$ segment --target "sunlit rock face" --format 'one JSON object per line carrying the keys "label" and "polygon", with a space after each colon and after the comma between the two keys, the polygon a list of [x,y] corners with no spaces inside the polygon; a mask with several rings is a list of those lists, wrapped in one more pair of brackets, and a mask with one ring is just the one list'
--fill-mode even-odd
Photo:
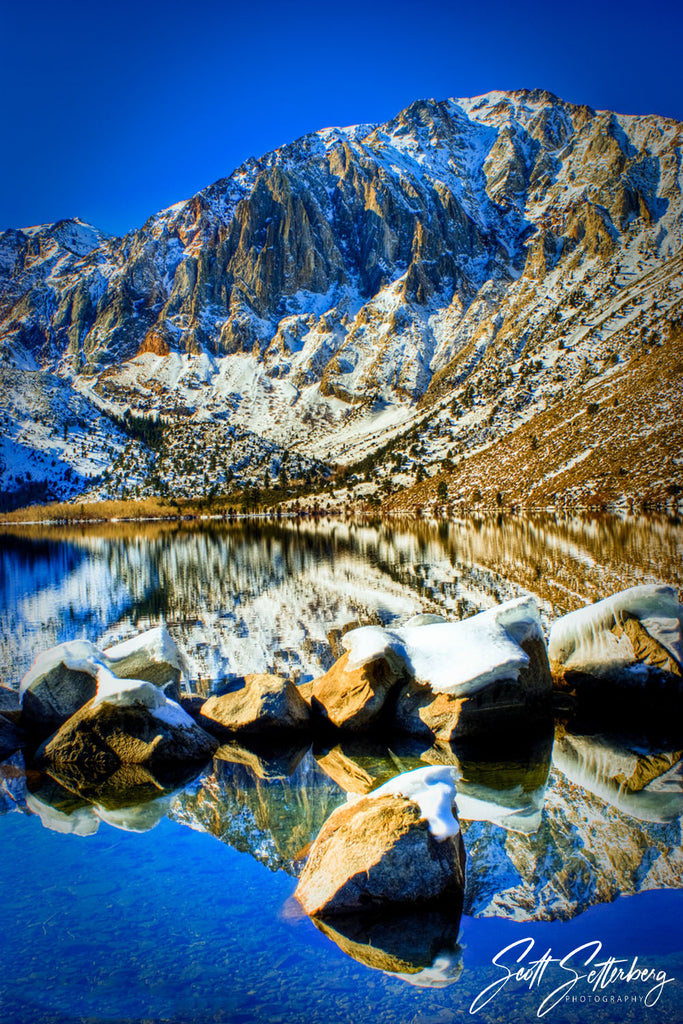
{"label": "sunlit rock face", "polygon": [[459,906],[462,898],[465,856],[458,823],[454,815],[455,786],[453,773],[446,767],[425,767],[398,776],[374,791],[333,812],[316,838],[294,894],[308,914],[321,917],[359,911],[369,907],[426,906]]}
{"label": "sunlit rock face", "polygon": [[[584,383],[585,359],[595,358],[601,372],[639,348],[633,303],[648,338],[657,337],[679,306],[683,210],[678,162],[682,125],[664,118],[618,115],[576,106],[546,92],[523,90],[468,99],[418,100],[385,124],[320,130],[246,163],[191,198],[160,212],[124,238],[110,239],[75,221],[0,234],[0,376],[12,396],[24,391],[30,375],[41,373],[40,385],[32,388],[33,413],[61,426],[79,416],[99,438],[92,460],[31,430],[30,442],[40,454],[26,480],[22,453],[24,417],[20,401],[8,400],[12,430],[11,463],[3,477],[15,496],[83,492],[105,462],[115,463],[98,403],[168,416],[178,431],[196,432],[203,421],[225,429],[232,470],[244,471],[240,448],[251,443],[261,471],[294,447],[305,464],[335,459],[345,446],[374,447],[374,413],[391,408],[394,425],[412,420],[418,402],[432,408],[470,379],[491,410],[506,407],[500,424],[477,423],[477,444],[506,433],[534,399],[521,376],[534,375],[549,399]],[[135,483],[151,494],[151,453],[138,444]],[[168,470],[170,486],[183,494],[199,485],[191,472]],[[576,359],[556,358],[566,333],[576,347]],[[126,437],[118,434],[115,454],[122,454]],[[54,457],[61,471],[49,479]],[[562,459],[553,476],[568,468]]]}
{"label": "sunlit rock face", "polygon": [[249,734],[267,733],[283,729],[304,729],[310,725],[310,709],[297,689],[290,680],[266,674],[249,674],[242,688],[223,695],[210,697],[202,706],[197,720],[206,728],[220,734],[232,733]]}

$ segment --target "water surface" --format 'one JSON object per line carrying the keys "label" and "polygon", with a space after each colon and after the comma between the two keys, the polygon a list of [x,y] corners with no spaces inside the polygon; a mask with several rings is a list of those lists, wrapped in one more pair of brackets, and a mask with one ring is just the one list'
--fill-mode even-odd
{"label": "water surface", "polygon": [[[568,970],[552,963],[537,984],[511,980],[475,1014],[477,995],[504,976],[491,960],[508,944],[533,939],[527,962],[549,950],[556,959],[599,939],[607,956],[646,966],[666,979],[660,995],[635,980],[593,990],[583,978],[546,1016],[551,1021],[678,1021],[683,1018],[681,782],[676,768],[656,778],[645,791],[625,792],[610,780],[624,760],[679,756],[677,722],[613,730],[604,720],[577,734],[566,720],[530,744],[511,737],[505,749],[451,749],[402,739],[277,748],[228,746],[179,792],[151,792],[133,781],[127,791],[78,794],[29,769],[18,754],[0,768],[3,916],[0,997],[4,1022],[65,1024],[73,1021],[390,1022],[397,1024],[536,1019],[541,1001],[567,978]],[[352,621],[400,624],[417,611],[439,611],[458,618],[520,593],[535,593],[545,622],[578,605],[638,582],[681,583],[682,527],[669,521],[551,518],[413,524],[345,523],[246,525],[115,524],[77,530],[38,528],[6,532],[0,540],[0,669],[4,685],[15,686],[39,650],[66,639],[83,636],[103,646],[163,620],[185,651],[188,687],[202,694],[250,671],[279,671],[302,683],[325,670],[337,654],[340,629]],[[469,860],[462,919],[449,924],[432,914],[410,922],[410,935],[376,927],[365,944],[354,934],[325,935],[290,900],[310,844],[330,812],[351,794],[404,770],[431,763],[451,763],[459,773],[460,816]],[[390,971],[403,958],[410,970]]]}

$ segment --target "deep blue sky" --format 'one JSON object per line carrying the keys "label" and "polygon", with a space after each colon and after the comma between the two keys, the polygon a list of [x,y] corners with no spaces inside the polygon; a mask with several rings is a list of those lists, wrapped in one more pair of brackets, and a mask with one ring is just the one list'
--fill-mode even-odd
{"label": "deep blue sky", "polygon": [[257,156],[311,130],[335,124],[384,121],[417,98],[477,95],[492,89],[546,88],[568,100],[628,113],[657,113],[683,120],[683,77],[681,73],[682,9],[681,0],[589,0],[558,6],[550,0],[528,0],[524,3],[446,0],[303,0],[0,0],[0,128],[4,151],[0,160],[0,228],[33,224],[76,215],[116,234],[141,225],[150,214],[190,195],[230,171],[250,155]]}

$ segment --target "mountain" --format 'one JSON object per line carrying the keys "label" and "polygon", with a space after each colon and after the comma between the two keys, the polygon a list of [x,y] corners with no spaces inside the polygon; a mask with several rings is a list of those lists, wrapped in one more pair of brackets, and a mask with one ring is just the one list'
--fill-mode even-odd
{"label": "mountain", "polygon": [[[538,89],[447,101],[419,100],[386,124],[320,130],[244,165],[195,196],[154,216],[139,230],[114,240],[77,220],[0,234],[0,343],[2,354],[3,490],[14,493],[43,480],[53,494],[197,493],[272,479],[286,464],[289,477],[320,474],[332,464],[353,467],[374,453],[367,485],[356,472],[354,496],[392,492],[427,477],[421,487],[390,499],[396,508],[434,502],[437,473],[446,473],[439,500],[522,502],[531,483],[542,502],[675,501],[683,489],[677,408],[680,391],[683,212],[681,158],[683,124],[659,117],[621,115],[573,105]],[[595,425],[608,418],[608,437],[634,442],[605,461],[584,455]],[[511,463],[529,447],[518,489],[501,486],[516,475],[480,459],[502,443]],[[163,438],[154,445],[124,412],[163,419]],[[63,423],[80,428],[76,447],[58,431]],[[102,416],[115,419],[123,437],[99,428]],[[608,403],[626,403],[621,415],[605,417]]]}

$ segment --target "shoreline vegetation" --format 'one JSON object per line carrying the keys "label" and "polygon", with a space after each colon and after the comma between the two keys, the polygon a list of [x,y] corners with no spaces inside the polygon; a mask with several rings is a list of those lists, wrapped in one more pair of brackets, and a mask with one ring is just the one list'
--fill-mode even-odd
{"label": "shoreline vegetation", "polygon": [[255,502],[248,492],[219,497],[175,498],[159,496],[134,499],[56,502],[29,505],[0,513],[0,526],[85,524],[98,522],[163,520],[180,522],[185,520],[210,519],[229,520],[263,518],[270,520],[297,517],[346,517],[361,516],[401,518],[428,518],[445,519],[470,515],[521,515],[539,513],[582,514],[588,513],[642,515],[655,513],[671,519],[679,519],[681,511],[678,503],[650,503],[645,501],[627,508],[600,504],[579,505],[569,504],[532,505],[516,504],[509,505],[481,503],[469,504],[461,502],[446,504],[429,503],[405,509],[388,508],[376,502],[352,502],[321,499],[321,495],[298,497],[284,496],[275,492],[268,496],[261,494]]}

